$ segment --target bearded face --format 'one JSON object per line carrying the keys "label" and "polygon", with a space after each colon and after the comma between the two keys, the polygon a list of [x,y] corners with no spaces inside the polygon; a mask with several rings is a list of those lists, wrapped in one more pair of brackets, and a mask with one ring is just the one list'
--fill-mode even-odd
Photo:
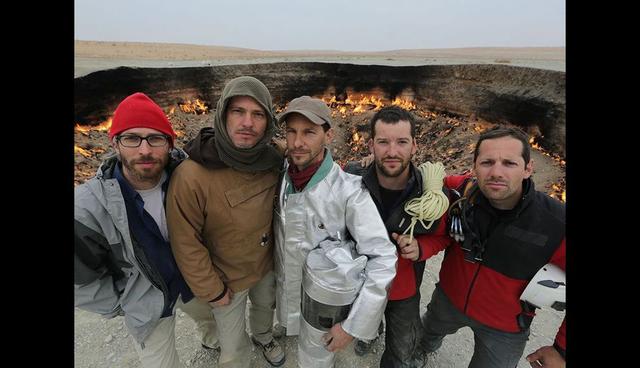
{"label": "bearded face", "polygon": [[[135,189],[149,189],[154,187],[160,179],[169,159],[169,152],[172,145],[168,142],[162,146],[150,146],[147,140],[141,140],[139,147],[126,147],[119,143],[114,138],[113,145],[123,166],[123,173],[125,177]],[[132,128],[121,133],[120,136],[131,135],[138,136],[144,138],[153,135],[164,134],[156,130],[148,128]]]}
{"label": "bearded face", "polygon": [[411,135],[411,124],[407,121],[400,121],[390,124],[380,120],[375,124],[375,136],[369,143],[370,152],[373,152],[378,173],[386,177],[393,178],[399,176],[407,170],[410,164],[412,157],[417,151],[415,140]]}

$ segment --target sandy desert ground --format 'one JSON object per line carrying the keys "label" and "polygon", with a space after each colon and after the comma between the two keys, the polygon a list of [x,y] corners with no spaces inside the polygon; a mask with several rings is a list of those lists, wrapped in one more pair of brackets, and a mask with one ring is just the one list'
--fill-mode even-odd
{"label": "sandy desert ground", "polygon": [[76,78],[94,71],[122,66],[155,67],[177,67],[284,62],[299,62],[310,61],[338,63],[390,65],[395,66],[416,65],[483,64],[499,64],[565,71],[565,47],[507,48],[471,48],[449,49],[407,50],[396,50],[380,52],[345,52],[328,50],[324,51],[266,51],[225,47],[175,44],[138,43],[83,41],[75,41],[74,73]]}
{"label": "sandy desert ground", "polygon": [[[172,67],[291,61],[315,61],[366,64],[404,65],[499,63],[511,65],[565,71],[565,48],[529,48],[507,49],[496,48],[425,50],[405,50],[376,53],[351,53],[328,51],[266,51],[185,45],[109,42],[75,41],[75,76],[79,77],[94,71],[121,66],[160,67]],[[129,336],[121,318],[106,320],[94,314],[75,309],[74,333],[75,343],[75,367],[90,368],[122,367],[131,368],[140,366]],[[217,367],[217,353],[203,350],[194,332],[195,324],[183,312],[178,311],[176,332],[178,353],[187,367],[206,368]],[[466,367],[473,353],[473,333],[468,329],[462,329],[456,333],[446,338],[442,347],[430,363],[429,367]],[[535,319],[531,329],[531,335],[525,351],[525,355],[542,346],[551,344],[564,315],[560,312],[541,310]],[[381,340],[374,345],[373,352],[363,357],[355,356],[352,345],[338,355],[336,368],[367,367],[377,367],[384,345]],[[425,311],[438,277],[442,253],[428,260],[421,289],[421,311]],[[295,337],[287,337],[280,340],[285,346],[288,359],[283,368],[297,367],[295,356],[297,341]],[[269,367],[258,351],[254,350],[252,367]],[[522,358],[517,368],[530,367]]]}
{"label": "sandy desert ground", "polygon": [[[122,318],[107,320],[91,313],[76,309],[75,314],[75,367],[90,368],[139,368],[140,364]],[[218,353],[202,349],[195,333],[195,323],[182,312],[178,311],[176,331],[178,353],[185,366],[192,368],[217,368]],[[442,346],[436,353],[435,357],[428,363],[428,367],[453,368],[466,368],[473,353],[473,335],[470,329],[464,327],[455,334],[446,337]],[[539,347],[552,344],[556,332],[565,314],[551,310],[540,310],[531,327],[531,334],[525,350],[525,354],[535,351]],[[362,357],[355,355],[352,344],[337,355],[335,368],[377,368],[385,345],[380,339],[374,344],[372,352]],[[421,289],[421,312],[425,311],[438,278],[438,274],[443,255],[440,254],[428,260]],[[296,354],[297,348],[297,337],[286,337],[279,340],[285,347],[287,358],[283,368],[297,368]],[[271,367],[262,357],[260,352],[254,349],[252,357],[252,368]],[[530,368],[529,364],[522,358],[516,368]]]}

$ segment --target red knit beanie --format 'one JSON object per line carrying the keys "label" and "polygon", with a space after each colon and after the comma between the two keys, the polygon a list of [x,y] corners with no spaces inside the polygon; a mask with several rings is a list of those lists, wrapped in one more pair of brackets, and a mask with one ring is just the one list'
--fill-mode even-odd
{"label": "red knit beanie", "polygon": [[172,147],[176,135],[168,119],[162,109],[156,103],[143,93],[138,92],[131,95],[124,99],[118,106],[115,111],[111,126],[109,130],[109,139],[125,130],[138,127],[154,129],[159,131],[171,137],[171,141]]}

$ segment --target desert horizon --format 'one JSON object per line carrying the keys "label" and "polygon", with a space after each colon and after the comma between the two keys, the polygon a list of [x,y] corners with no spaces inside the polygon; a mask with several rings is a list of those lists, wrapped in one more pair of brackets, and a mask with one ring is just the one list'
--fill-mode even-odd
{"label": "desert horizon", "polygon": [[481,47],[438,49],[405,49],[382,51],[295,50],[260,50],[236,47],[195,45],[174,43],[165,43],[75,40],[74,51],[74,76],[79,77],[93,72],[122,66],[133,67],[150,67],[155,68],[274,63],[281,62],[317,62],[374,65],[405,66],[471,64],[499,64],[561,71],[565,71],[565,47]]}
{"label": "desert horizon", "polygon": [[461,57],[476,58],[480,57],[493,58],[502,57],[553,60],[565,60],[565,47],[475,47],[453,48],[415,49],[396,49],[381,51],[364,51],[320,50],[311,49],[301,50],[264,50],[227,46],[185,44],[179,43],[162,43],[138,42],[75,40],[75,57],[113,58],[151,58],[161,60],[197,60],[206,58],[245,57],[316,56],[384,56],[425,57]]}

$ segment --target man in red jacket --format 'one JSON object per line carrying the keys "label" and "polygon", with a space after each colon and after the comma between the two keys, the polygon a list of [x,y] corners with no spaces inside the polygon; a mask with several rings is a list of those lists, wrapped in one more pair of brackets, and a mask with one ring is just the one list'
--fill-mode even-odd
{"label": "man in red jacket", "polygon": [[[410,162],[417,149],[415,138],[415,121],[410,113],[396,106],[382,108],[370,121],[371,133],[369,147],[374,156],[375,164],[364,170],[359,161],[350,162],[343,168],[346,172],[361,175],[363,184],[369,191],[391,238],[397,246],[399,255],[396,276],[389,291],[389,299],[385,311],[386,332],[385,337],[385,349],[380,362],[380,367],[423,367],[425,355],[420,348],[420,339],[423,333],[419,314],[420,296],[419,290],[428,254],[426,249],[441,249],[451,240],[446,233],[446,219],[442,218],[448,204],[446,196],[442,193],[443,166],[441,176],[435,180],[434,188],[424,185],[424,173]],[[427,193],[432,196],[433,192],[439,192],[438,196],[444,197],[441,214],[432,221],[416,222],[412,232],[407,230],[411,224],[411,217],[405,210],[405,204]]]}
{"label": "man in red jacket", "polygon": [[[461,199],[453,203],[449,212],[449,230],[457,241],[447,248],[440,272],[440,278],[422,321],[425,331],[422,343],[424,350],[431,353],[439,348],[445,335],[454,333],[462,327],[470,327],[474,333],[474,352],[469,367],[480,368],[515,367],[523,354],[535,308],[520,301],[520,296],[531,279],[545,264],[552,263],[565,270],[565,206],[542,192],[536,191],[531,177],[533,170],[527,134],[518,129],[497,127],[481,134],[475,148],[473,173],[475,180],[470,175],[450,176],[445,179],[445,187],[457,190]],[[564,320],[552,346],[543,347],[527,357],[533,367],[563,367],[566,345]],[[427,258],[446,247],[432,243],[422,256]]]}

